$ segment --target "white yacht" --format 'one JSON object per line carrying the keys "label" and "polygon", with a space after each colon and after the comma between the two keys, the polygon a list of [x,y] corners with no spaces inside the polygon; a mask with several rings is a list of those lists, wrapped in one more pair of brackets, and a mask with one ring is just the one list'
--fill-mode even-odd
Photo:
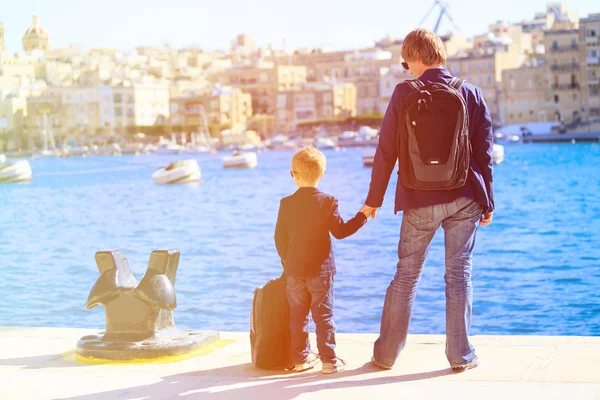
{"label": "white yacht", "polygon": [[318,138],[315,143],[315,147],[319,149],[326,150],[332,150],[337,148],[337,146],[334,140],[330,138]]}
{"label": "white yacht", "polygon": [[257,165],[257,153],[253,152],[234,152],[231,156],[227,156],[223,158],[223,163],[225,168],[255,168]]}
{"label": "white yacht", "polygon": [[153,181],[157,184],[180,184],[196,182],[200,182],[202,178],[200,167],[195,159],[188,160],[184,160],[171,163],[167,166],[157,171],[152,174]]}
{"label": "white yacht", "polygon": [[209,153],[210,149],[205,146],[197,145],[195,146],[190,146],[185,148],[184,152],[188,154],[202,154]]}
{"label": "white yacht", "polygon": [[179,145],[172,143],[167,143],[169,144],[160,145],[157,150],[155,154],[162,155],[168,155],[179,154],[182,152],[183,148]]}

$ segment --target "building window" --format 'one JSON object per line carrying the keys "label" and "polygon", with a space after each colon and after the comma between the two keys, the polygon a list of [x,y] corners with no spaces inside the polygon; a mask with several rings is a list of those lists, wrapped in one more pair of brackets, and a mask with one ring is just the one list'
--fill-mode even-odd
{"label": "building window", "polygon": [[477,70],[480,71],[481,71],[482,67],[482,66],[481,62],[478,62],[477,65]]}
{"label": "building window", "polygon": [[493,65],[491,61],[488,61],[487,66],[487,67],[490,71],[491,69],[492,71]]}
{"label": "building window", "polygon": [[552,45],[552,49],[558,49],[558,45],[557,41],[553,41]]}
{"label": "building window", "polygon": [[116,107],[115,110],[115,116],[119,117],[122,116],[122,108],[120,107]]}
{"label": "building window", "polygon": [[120,94],[114,94],[114,98],[113,96],[114,102],[121,102],[122,100],[122,95]]}
{"label": "building window", "polygon": [[554,97],[554,101],[555,103],[559,103],[559,95],[555,94]]}
{"label": "building window", "polygon": [[489,75],[487,81],[488,84],[491,84],[492,82],[492,77],[493,76]]}
{"label": "building window", "polygon": [[594,29],[590,29],[589,34],[590,37],[597,37],[597,31]]}
{"label": "building window", "polygon": [[597,58],[598,56],[598,50],[596,49],[590,49],[588,52],[589,59],[590,58]]}
{"label": "building window", "polygon": [[282,108],[286,107],[286,97],[288,97],[284,94],[277,96],[277,106],[278,108]]}

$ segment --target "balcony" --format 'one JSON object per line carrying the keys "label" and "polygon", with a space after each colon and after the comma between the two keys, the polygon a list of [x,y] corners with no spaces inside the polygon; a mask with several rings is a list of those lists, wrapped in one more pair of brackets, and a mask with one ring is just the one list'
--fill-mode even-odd
{"label": "balcony", "polygon": [[580,85],[577,83],[569,83],[567,84],[554,84],[552,85],[552,89],[557,90],[576,90],[580,88]]}
{"label": "balcony", "polygon": [[589,36],[585,38],[585,43],[588,45],[592,45],[597,44],[599,43],[599,39],[598,36]]}
{"label": "balcony", "polygon": [[600,78],[598,77],[588,77],[588,85],[599,85],[600,83]]}
{"label": "balcony", "polygon": [[597,57],[591,57],[587,56],[589,57],[586,59],[587,64],[590,65],[598,65],[600,62],[600,57],[596,56]]}
{"label": "balcony", "polygon": [[568,45],[566,46],[554,46],[550,47],[550,51],[553,52],[578,52],[579,50],[579,46],[575,45]]}
{"label": "balcony", "polygon": [[579,64],[577,63],[572,63],[570,64],[556,65],[556,64],[551,66],[551,70],[554,72],[568,72],[572,71],[579,70]]}

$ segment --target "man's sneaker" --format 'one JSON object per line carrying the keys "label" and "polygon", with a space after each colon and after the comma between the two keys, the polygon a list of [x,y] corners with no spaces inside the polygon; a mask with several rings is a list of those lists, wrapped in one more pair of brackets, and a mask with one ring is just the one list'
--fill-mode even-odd
{"label": "man's sneaker", "polygon": [[294,363],[293,370],[295,372],[302,372],[308,370],[312,368],[317,364],[318,364],[320,360],[319,356],[315,353],[310,352],[312,353],[309,353],[307,358],[304,362],[298,363]]}
{"label": "man's sneaker", "polygon": [[338,358],[335,364],[333,363],[323,363],[322,368],[322,373],[325,374],[332,374],[343,370],[346,368],[346,364],[342,359]]}
{"label": "man's sneaker", "polygon": [[381,369],[387,370],[391,370],[391,367],[385,366],[376,361],[374,356],[372,356],[371,361],[375,366]]}
{"label": "man's sneaker", "polygon": [[457,365],[450,366],[454,372],[463,372],[467,370],[472,369],[478,366],[480,362],[477,356],[473,356],[473,360],[465,364]]}

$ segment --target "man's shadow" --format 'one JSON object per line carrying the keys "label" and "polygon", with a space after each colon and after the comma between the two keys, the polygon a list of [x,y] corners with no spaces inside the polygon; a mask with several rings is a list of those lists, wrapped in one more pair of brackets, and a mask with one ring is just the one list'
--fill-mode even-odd
{"label": "man's shadow", "polygon": [[[430,379],[452,374],[451,368],[401,375],[392,375],[379,369],[369,362],[358,368],[345,370],[332,375],[323,375],[318,367],[313,371],[299,374],[289,373],[267,372],[257,369],[248,363],[163,377],[162,381],[152,384],[67,398],[70,400],[105,400],[117,398],[124,399],[134,398],[153,399],[174,398],[180,396],[193,399],[200,398],[208,398],[217,400],[266,398],[293,399],[302,394],[329,389],[339,389],[370,386]],[[340,379],[355,377],[351,380]],[[361,377],[370,376],[366,380]]]}

